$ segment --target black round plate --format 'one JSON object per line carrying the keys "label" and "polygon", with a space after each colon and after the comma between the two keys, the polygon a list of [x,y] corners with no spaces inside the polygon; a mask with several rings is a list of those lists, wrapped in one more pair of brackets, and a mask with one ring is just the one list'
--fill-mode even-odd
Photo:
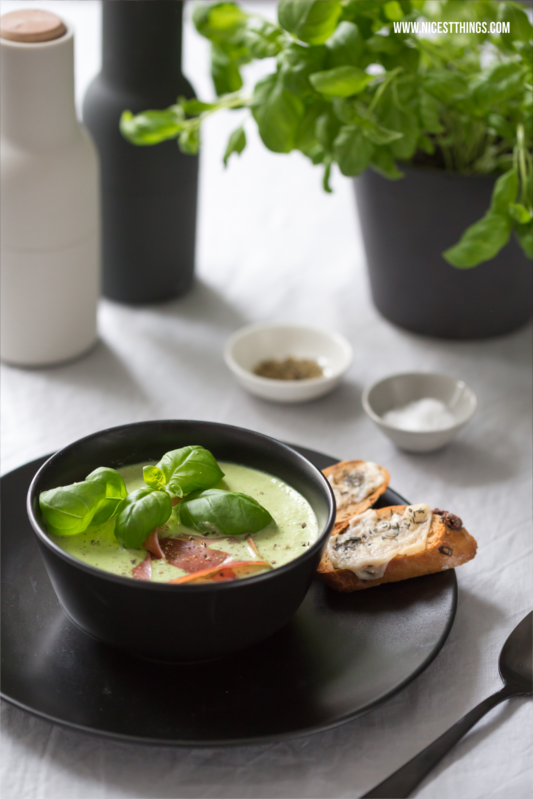
{"label": "black round plate", "polygon": [[[56,600],[26,515],[25,500],[30,481],[46,458],[41,458],[4,476],[1,481],[2,517],[1,555],[2,565],[2,696],[11,703],[48,720],[91,733],[130,741],[164,745],[221,745],[265,742],[316,732],[338,725],[366,712],[395,694],[427,667],[443,645],[454,621],[458,584],[453,570],[350,594],[338,594],[315,581],[294,619],[272,638],[234,657],[201,665],[169,665],[140,660],[106,646],[85,635],[69,621]],[[337,461],[310,450],[294,447],[322,470]],[[407,502],[389,488],[377,505],[384,506]]]}

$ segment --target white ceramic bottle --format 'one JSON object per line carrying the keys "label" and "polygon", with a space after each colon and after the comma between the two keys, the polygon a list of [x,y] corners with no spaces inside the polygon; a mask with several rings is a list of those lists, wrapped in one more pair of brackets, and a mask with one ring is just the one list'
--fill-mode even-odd
{"label": "white ceramic bottle", "polygon": [[100,285],[99,165],[96,150],[87,130],[77,121],[74,98],[74,38],[72,29],[55,15],[45,11],[19,10],[0,17],[1,87],[1,197],[0,214],[1,236],[1,265],[0,354],[3,361],[19,366],[45,366],[75,358],[90,349],[96,341],[96,314]]}

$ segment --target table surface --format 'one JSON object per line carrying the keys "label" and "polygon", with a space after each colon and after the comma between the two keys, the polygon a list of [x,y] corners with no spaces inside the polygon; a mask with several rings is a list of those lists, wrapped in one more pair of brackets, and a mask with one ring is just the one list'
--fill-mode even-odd
{"label": "table surface", "polygon": [[[532,605],[531,508],[531,333],[529,328],[495,341],[449,342],[422,338],[394,328],[377,314],[370,300],[361,239],[350,182],[334,174],[334,195],[325,195],[320,188],[321,175],[299,154],[276,156],[264,150],[248,122],[249,148],[224,171],[221,162],[227,133],[237,125],[240,112],[211,120],[205,131],[201,161],[197,278],[188,296],[167,304],[136,309],[103,301],[100,310],[100,343],[87,357],[69,365],[40,371],[2,367],[2,469],[3,473],[98,429],[145,419],[192,418],[237,424],[342,458],[362,458],[381,462],[391,473],[394,488],[412,500],[450,509],[461,515],[480,546],[476,559],[459,569],[460,598],[456,621],[444,649],[427,670],[388,704],[335,730],[278,744],[222,749],[153,748],[105,741],[48,724],[4,703],[3,710],[2,796],[8,799],[117,799],[121,797],[357,797],[404,763],[482,699],[501,686],[496,664],[502,643]],[[293,407],[269,404],[243,393],[225,367],[221,354],[226,337],[246,323],[273,320],[319,324],[342,332],[354,346],[354,362],[341,388],[321,400]],[[410,370],[438,371],[464,378],[478,395],[479,407],[475,418],[454,443],[438,453],[418,456],[400,452],[365,417],[361,405],[362,387],[389,373]],[[514,699],[491,712],[442,762],[415,794],[426,799],[522,799],[532,778],[532,703]],[[73,22],[77,30],[77,101],[99,67],[100,5],[92,0],[32,1],[34,6],[57,11]],[[184,68],[201,97],[211,96],[207,46],[186,23]],[[271,17],[276,11],[273,2],[247,4]],[[20,4],[2,0],[2,14]],[[254,77],[269,67],[264,63],[251,69]]]}

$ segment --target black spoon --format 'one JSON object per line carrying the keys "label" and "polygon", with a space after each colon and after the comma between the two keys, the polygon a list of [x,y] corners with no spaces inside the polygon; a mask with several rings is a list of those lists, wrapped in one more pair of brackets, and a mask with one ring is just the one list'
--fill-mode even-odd
{"label": "black spoon", "polygon": [[402,767],[366,794],[360,799],[403,799],[408,796],[445,755],[465,734],[473,726],[489,711],[504,700],[514,696],[531,696],[533,689],[532,638],[533,612],[530,612],[516,627],[505,642],[499,658],[499,671],[504,684],[503,688],[480,703],[447,731]]}

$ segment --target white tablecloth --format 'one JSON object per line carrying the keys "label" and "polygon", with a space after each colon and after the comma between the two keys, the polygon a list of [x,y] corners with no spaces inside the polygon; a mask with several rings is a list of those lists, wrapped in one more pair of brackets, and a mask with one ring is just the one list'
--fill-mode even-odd
{"label": "white tablecloth", "polygon": [[[331,731],[282,743],[242,748],[198,749],[154,748],[110,742],[55,726],[3,704],[2,796],[6,799],[89,799],[207,797],[357,797],[409,759],[478,702],[501,686],[497,670],[498,653],[507,635],[532,606],[531,506],[531,335],[528,329],[499,340],[466,343],[429,340],[397,330],[381,318],[371,304],[351,184],[335,174],[333,196],[322,194],[319,175],[300,155],[276,156],[264,150],[249,124],[249,149],[224,172],[221,162],[227,132],[237,125],[238,114],[209,122],[202,152],[196,284],[189,295],[170,304],[134,309],[103,301],[100,310],[100,343],[88,356],[71,365],[44,370],[2,369],[2,467],[3,473],[98,429],[138,420],[183,417],[226,422],[250,428],[342,458],[366,458],[384,464],[392,474],[392,485],[408,498],[456,511],[480,544],[477,559],[458,570],[460,593],[457,617],[446,646],[426,672],[380,709]],[[245,323],[263,320],[290,320],[320,324],[339,330],[353,343],[355,359],[345,382],[335,393],[307,405],[284,407],[253,399],[238,388],[221,360],[226,337]],[[359,402],[362,388],[382,375],[411,369],[440,371],[464,378],[479,396],[478,415],[452,445],[436,454],[416,456],[397,451],[366,418]],[[523,799],[532,783],[532,704],[524,700],[512,700],[494,710],[451,752],[415,794],[426,799]],[[79,98],[99,66],[99,5],[93,1],[31,2],[72,19],[77,29],[77,88]],[[185,34],[185,70],[201,96],[210,96],[206,45],[188,23]],[[254,9],[273,15],[274,4],[253,2]],[[3,0],[2,13],[21,4]]]}

